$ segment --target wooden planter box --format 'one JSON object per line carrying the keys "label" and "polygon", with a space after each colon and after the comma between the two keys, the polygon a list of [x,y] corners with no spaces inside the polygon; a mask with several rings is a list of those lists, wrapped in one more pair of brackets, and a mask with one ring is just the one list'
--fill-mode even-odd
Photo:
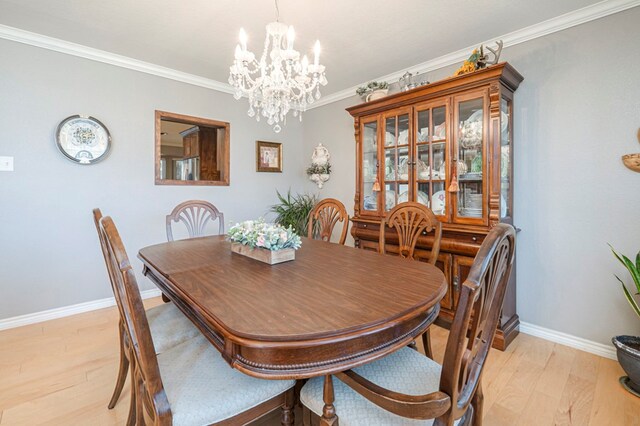
{"label": "wooden planter box", "polygon": [[249,257],[256,260],[272,265],[296,259],[295,258],[295,250],[291,248],[273,251],[262,248],[253,248],[239,243],[231,242],[231,248],[232,252]]}

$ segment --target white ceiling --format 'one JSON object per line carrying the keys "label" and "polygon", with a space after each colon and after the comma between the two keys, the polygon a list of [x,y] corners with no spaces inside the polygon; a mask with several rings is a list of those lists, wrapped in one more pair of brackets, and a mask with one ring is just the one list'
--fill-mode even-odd
{"label": "white ceiling", "polygon": [[[326,66],[329,85],[322,91],[326,95],[452,52],[593,4],[599,0],[403,0],[399,1],[379,0],[280,0],[280,21],[296,27],[296,50],[310,54],[314,41],[320,39],[323,49],[321,61]],[[262,50],[266,23],[275,20],[275,2],[268,0],[193,0],[187,1],[158,0],[0,0],[0,24],[6,25],[122,55],[226,83],[240,26],[249,33],[249,49],[260,55]]]}

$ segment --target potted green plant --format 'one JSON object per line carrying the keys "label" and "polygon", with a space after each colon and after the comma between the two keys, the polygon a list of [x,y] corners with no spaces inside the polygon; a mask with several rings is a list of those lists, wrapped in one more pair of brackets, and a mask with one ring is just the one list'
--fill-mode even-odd
{"label": "potted green plant", "polygon": [[[620,335],[613,338],[612,341],[617,351],[617,357],[623,369],[628,375],[620,378],[620,383],[628,390],[636,396],[640,397],[640,337],[636,336]],[[640,318],[640,306],[638,301],[640,296],[640,251],[636,256],[635,263],[626,256],[618,253],[611,246],[611,249],[616,258],[622,263],[631,275],[635,288],[630,291],[624,281],[616,275],[617,280],[621,283],[624,295],[631,306],[636,315]]]}
{"label": "potted green plant", "polygon": [[331,171],[331,164],[327,162],[327,163],[321,165],[317,164],[313,164],[307,168],[306,172],[310,180],[316,183],[320,189],[322,188],[324,183],[329,180],[330,175]]}
{"label": "potted green plant", "polygon": [[363,86],[359,87],[356,91],[357,94],[365,99],[366,103],[367,102],[385,97],[387,95],[389,86],[387,82],[382,82],[372,81]]}
{"label": "potted green plant", "polygon": [[291,226],[297,235],[307,235],[308,218],[311,211],[317,202],[317,197],[307,194],[299,194],[292,196],[289,189],[285,197],[276,190],[279,201],[279,203],[272,206],[270,211],[277,214],[275,222],[287,228]]}

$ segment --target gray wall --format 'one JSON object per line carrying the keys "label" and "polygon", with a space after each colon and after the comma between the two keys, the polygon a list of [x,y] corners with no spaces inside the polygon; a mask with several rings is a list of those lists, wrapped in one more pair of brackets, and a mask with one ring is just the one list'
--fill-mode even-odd
{"label": "gray wall", "polygon": [[[627,304],[613,275],[627,276],[608,251],[607,242],[631,256],[640,250],[639,198],[640,175],[625,168],[620,159],[623,154],[640,151],[635,135],[640,125],[640,57],[637,53],[637,44],[640,37],[640,7],[503,50],[502,59],[510,62],[526,78],[516,94],[515,112],[515,221],[520,229],[517,258],[518,312],[522,321],[607,344],[613,334],[640,334],[640,323]],[[353,212],[355,150],[352,121],[343,108],[361,102],[354,97],[310,111],[304,118],[304,139],[307,153],[320,141],[331,150],[334,174],[320,194],[338,198]],[[428,73],[431,82],[452,74],[456,66]]]}
{"label": "gray wall", "polygon": [[[302,156],[302,126],[293,119],[278,136],[264,123],[257,124],[246,116],[247,101],[234,101],[232,96],[112,66],[7,41],[0,41],[0,155],[15,156],[15,173],[0,172],[0,319],[107,297],[111,294],[90,211],[96,206],[113,217],[120,230],[136,271],[140,273],[141,265],[136,256],[139,248],[166,240],[164,216],[179,202],[195,198],[209,200],[225,213],[227,221],[237,221],[260,216],[276,201],[275,189],[301,188],[304,165],[299,160]],[[231,122],[231,185],[227,187],[182,187],[154,185],[154,113],[156,109]],[[109,158],[93,166],[79,166],[65,159],[55,148],[54,133],[57,125],[64,117],[79,113],[95,116],[109,128],[113,139],[113,148]],[[255,173],[255,143],[256,139],[284,142],[284,169],[282,173]],[[142,277],[140,284],[144,289],[153,287]]]}

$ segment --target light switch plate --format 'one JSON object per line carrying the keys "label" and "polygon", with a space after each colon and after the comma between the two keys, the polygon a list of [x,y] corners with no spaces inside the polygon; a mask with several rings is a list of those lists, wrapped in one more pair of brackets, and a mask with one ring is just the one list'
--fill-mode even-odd
{"label": "light switch plate", "polygon": [[6,156],[0,156],[0,171],[14,171],[14,157]]}

